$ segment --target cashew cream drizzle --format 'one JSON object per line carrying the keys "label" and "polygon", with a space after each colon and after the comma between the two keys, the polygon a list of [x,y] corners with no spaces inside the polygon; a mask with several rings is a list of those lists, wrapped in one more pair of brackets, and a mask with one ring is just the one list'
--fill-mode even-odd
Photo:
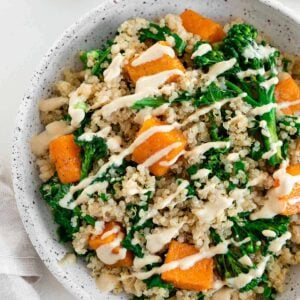
{"label": "cashew cream drizzle", "polygon": [[103,73],[104,77],[104,82],[109,83],[113,82],[115,80],[120,76],[122,69],[122,68],[124,61],[124,56],[120,53],[118,53],[114,58],[111,63],[108,67]]}
{"label": "cashew cream drizzle", "polygon": [[277,108],[280,109],[284,109],[289,107],[292,106],[300,104],[300,99],[298,99],[296,100],[287,101],[283,102],[277,103]]}
{"label": "cashew cream drizzle", "polygon": [[160,43],[156,43],[141,54],[135,59],[133,60],[131,64],[133,67],[137,67],[138,66],[154,60],[156,60],[160,58],[164,55],[167,55],[173,58],[174,56],[175,58],[175,53],[173,49],[171,47],[164,45],[163,45]]}
{"label": "cashew cream drizzle", "polygon": [[223,197],[219,196],[217,201],[213,202],[206,202],[203,206],[202,208],[193,209],[193,213],[199,218],[199,222],[204,224],[204,223],[208,224],[216,218],[223,213],[224,213],[225,209],[229,208],[232,204],[234,200],[233,198],[222,196]]}
{"label": "cashew cream drizzle", "polygon": [[167,155],[175,149],[179,147],[182,143],[180,142],[176,142],[158,151],[151,156],[142,163],[141,165],[145,167],[149,167],[158,162]]}
{"label": "cashew cream drizzle", "polygon": [[256,107],[250,110],[250,114],[253,116],[263,115],[263,114],[267,113],[272,110],[272,109],[277,107],[277,104],[275,103],[270,103],[262,106]]}
{"label": "cashew cream drizzle", "polygon": [[265,69],[263,68],[259,68],[261,69],[246,69],[248,70],[238,72],[237,75],[238,78],[241,79],[252,76],[261,75],[261,76],[265,74]]}
{"label": "cashew cream drizzle", "polygon": [[54,98],[50,98],[42,100],[39,103],[39,110],[43,112],[52,111],[61,107],[69,102],[69,99],[66,97],[52,97]]}
{"label": "cashew cream drizzle", "polygon": [[82,141],[86,141],[88,142],[92,141],[93,137],[99,137],[106,138],[111,131],[111,126],[108,126],[95,133],[93,132],[88,132],[84,133],[78,137],[78,140]]}
{"label": "cashew cream drizzle", "polygon": [[150,128],[138,136],[134,142],[127,148],[117,155],[113,155],[109,158],[108,162],[103,165],[96,174],[96,175],[88,177],[83,180],[76,185],[71,187],[69,192],[59,201],[60,206],[66,208],[73,209],[77,204],[72,201],[72,197],[74,193],[82,189],[83,189],[82,193],[86,194],[86,189],[90,190],[90,186],[95,179],[98,178],[105,173],[107,169],[113,165],[117,166],[121,165],[124,158],[133,152],[136,147],[137,147],[145,141],[151,136],[159,132],[168,132],[174,130],[174,125],[162,125],[158,126],[154,126]]}
{"label": "cashew cream drizzle", "polygon": [[161,257],[157,255],[153,255],[149,254],[148,255],[144,255],[144,257],[142,258],[135,257],[133,263],[133,267],[135,270],[139,270],[143,268],[144,266],[155,263],[161,262]]}
{"label": "cashew cream drizzle", "polygon": [[263,154],[262,157],[264,159],[268,159],[272,157],[277,152],[278,148],[282,146],[283,142],[282,141],[278,141],[276,142],[271,144],[271,149]]}
{"label": "cashew cream drizzle", "polygon": [[300,176],[294,176],[287,173],[286,169],[288,165],[288,161],[284,161],[281,166],[278,170],[274,172],[273,177],[275,180],[279,180],[280,183],[278,187],[274,187],[268,191],[267,195],[267,199],[263,206],[257,211],[251,214],[250,217],[253,220],[264,218],[271,218],[285,210],[286,203],[284,201],[280,201],[280,197],[286,195],[290,194],[295,184],[300,182]]}
{"label": "cashew cream drizzle", "polygon": [[196,51],[194,51],[191,57],[193,59],[198,56],[202,56],[211,51],[212,51],[212,48],[210,44],[206,43],[205,43],[201,45],[200,45]]}
{"label": "cashew cream drizzle", "polygon": [[215,64],[210,67],[208,73],[203,75],[203,77],[202,77],[205,81],[205,86],[209,86],[212,82],[216,80],[218,76],[222,74],[233,67],[235,65],[236,61],[235,57],[226,61],[219,62]]}
{"label": "cashew cream drizzle", "polygon": [[35,136],[31,139],[31,149],[34,154],[38,156],[40,156],[47,152],[50,142],[55,139],[63,135],[68,134],[74,131],[74,128],[63,121],[54,121],[46,126],[44,131],[39,134]]}
{"label": "cashew cream drizzle", "polygon": [[265,237],[276,237],[276,232],[275,232],[271,230],[263,230],[262,233]]}
{"label": "cashew cream drizzle", "polygon": [[170,77],[176,75],[181,76],[185,73],[177,69],[172,69],[174,70],[169,70],[158,73],[153,75],[141,77],[136,83],[136,88],[134,94],[121,97],[115,99],[110,102],[102,107],[100,112],[101,112],[104,118],[108,118],[112,113],[122,108],[126,107],[130,107],[137,101],[146,97],[153,96],[158,93],[159,87],[167,81]]}
{"label": "cashew cream drizzle", "polygon": [[238,261],[244,265],[250,266],[250,268],[253,264],[252,260],[251,259],[248,255],[245,255],[241,257],[241,259],[240,257]]}
{"label": "cashew cream drizzle", "polygon": [[186,152],[187,151],[183,150],[179,152],[172,160],[168,161],[162,161],[158,163],[160,164],[158,165],[167,167],[173,165],[178,160],[180,156],[184,155]]}
{"label": "cashew cream drizzle", "polygon": [[287,231],[279,237],[271,241],[269,247],[268,246],[269,251],[270,251],[275,254],[278,255],[280,251],[288,239],[289,240],[291,237],[291,233],[288,231]]}
{"label": "cashew cream drizzle", "polygon": [[124,237],[124,233],[119,232],[118,236],[110,243],[103,245],[102,245],[96,249],[96,253],[99,259],[104,263],[108,265],[112,265],[121,260],[125,258],[127,250],[124,248],[120,248],[117,254],[112,251],[117,247],[119,247]]}
{"label": "cashew cream drizzle", "polygon": [[230,147],[230,142],[227,142],[219,141],[217,142],[208,142],[195,147],[190,151],[189,150],[186,154],[187,157],[192,156],[196,156],[198,157],[203,155],[203,154],[211,149],[228,148]]}
{"label": "cashew cream drizzle", "polygon": [[181,226],[176,226],[178,227],[162,228],[158,229],[157,231],[153,233],[146,236],[146,242],[147,240],[146,247],[150,253],[156,253],[162,250],[164,247],[166,245],[175,237],[178,235]]}
{"label": "cashew cream drizzle", "polygon": [[279,81],[277,77],[272,77],[272,78],[265,81],[261,83],[260,82],[260,86],[266,89],[267,90],[269,90],[272,86],[277,84]]}
{"label": "cashew cream drizzle", "polygon": [[181,126],[185,126],[190,123],[198,121],[199,117],[206,114],[212,110],[215,109],[220,109],[221,107],[229,102],[240,99],[248,95],[246,93],[242,93],[236,97],[231,98],[227,98],[223,100],[216,102],[210,105],[197,110],[196,112],[192,114],[183,122]]}
{"label": "cashew cream drizzle", "polygon": [[193,175],[191,177],[192,180],[196,180],[208,177],[208,176],[211,172],[211,170],[205,168],[201,168],[203,169],[200,169]]}
{"label": "cashew cream drizzle", "polygon": [[268,45],[264,46],[262,45],[258,45],[255,43],[252,45],[250,45],[245,48],[242,55],[247,59],[252,59],[256,58],[261,59],[267,59],[272,54],[276,51],[276,49]]}
{"label": "cashew cream drizzle", "polygon": [[225,241],[213,247],[210,247],[208,250],[200,249],[198,253],[185,257],[181,259],[166,263],[159,267],[156,267],[146,272],[137,272],[132,274],[138,279],[142,280],[146,279],[150,277],[155,274],[160,274],[164,272],[179,268],[182,270],[185,270],[190,268],[199,261],[206,258],[210,258],[218,254],[223,254],[227,253],[228,249],[228,247],[229,242]]}
{"label": "cashew cream drizzle", "polygon": [[101,240],[102,240],[116,233],[120,232],[120,226],[114,226],[111,230],[107,231],[101,235]]}

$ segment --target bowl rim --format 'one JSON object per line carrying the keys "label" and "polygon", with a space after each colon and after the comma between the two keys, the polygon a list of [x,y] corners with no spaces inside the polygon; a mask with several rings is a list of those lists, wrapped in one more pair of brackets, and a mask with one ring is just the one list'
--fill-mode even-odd
{"label": "bowl rim", "polygon": [[[85,13],[74,22],[59,36],[48,50],[42,57],[40,62],[37,66],[32,74],[30,81],[22,99],[19,104],[14,128],[11,159],[11,170],[13,182],[13,188],[18,209],[22,222],[32,244],[40,258],[47,268],[58,281],[61,284],[74,296],[81,299],[91,299],[91,296],[81,287],[74,285],[73,281],[66,276],[52,260],[45,256],[41,249],[44,247],[39,240],[34,228],[33,222],[25,222],[25,220],[30,220],[30,214],[23,209],[22,204],[25,201],[22,193],[19,189],[18,170],[22,167],[17,163],[20,152],[22,152],[23,148],[20,142],[20,138],[23,132],[18,129],[23,127],[22,126],[21,112],[26,111],[25,99],[32,99],[34,96],[34,88],[39,82],[42,71],[49,64],[56,49],[60,49],[71,40],[77,28],[84,24],[103,7],[109,4],[117,5],[118,3],[113,0],[103,0],[100,4]],[[291,9],[285,6],[284,3],[279,0],[255,0],[269,7],[278,11],[288,18],[300,25],[300,16]]]}

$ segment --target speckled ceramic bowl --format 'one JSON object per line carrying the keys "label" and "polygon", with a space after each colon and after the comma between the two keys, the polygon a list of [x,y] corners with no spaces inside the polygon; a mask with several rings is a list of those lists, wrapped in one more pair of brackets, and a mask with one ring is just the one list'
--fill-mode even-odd
{"label": "speckled ceramic bowl", "polygon": [[[15,193],[19,210],[29,236],[41,258],[50,270],[65,287],[78,298],[85,299],[119,299],[120,297],[101,294],[97,289],[88,271],[82,262],[66,267],[62,267],[57,263],[69,249],[58,242],[55,232],[56,227],[45,203],[40,198],[38,189],[40,184],[34,162],[34,158],[30,151],[29,142],[31,137],[42,129],[40,124],[37,104],[39,100],[49,94],[49,88],[59,77],[63,68],[75,65],[78,61],[77,53],[81,49],[86,49],[101,46],[107,38],[112,37],[120,23],[131,17],[143,17],[151,19],[170,13],[179,13],[186,8],[191,8],[221,22],[225,22],[233,17],[241,17],[269,35],[278,47],[288,51],[300,54],[300,17],[294,12],[288,10],[280,3],[274,0],[186,0],[182,1],[176,0],[111,0],[102,2],[100,6],[85,15],[66,31],[44,57],[39,67],[32,78],[30,87],[21,103],[17,119],[17,124],[14,137],[13,157],[13,176]],[[286,294],[279,298],[292,300],[300,297],[300,292],[298,282],[300,278],[300,270],[293,269],[289,278],[289,287]]]}

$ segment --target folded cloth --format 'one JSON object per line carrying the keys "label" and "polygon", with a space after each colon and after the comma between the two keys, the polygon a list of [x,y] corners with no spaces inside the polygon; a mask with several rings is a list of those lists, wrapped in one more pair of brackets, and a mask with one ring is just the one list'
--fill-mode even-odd
{"label": "folded cloth", "polygon": [[18,212],[12,188],[11,175],[9,167],[4,161],[0,159],[0,246],[0,299],[18,300],[21,299],[25,300],[29,299],[34,300],[41,299],[32,286],[32,284],[38,280],[42,274],[42,263],[39,259],[29,240],[25,231]]}

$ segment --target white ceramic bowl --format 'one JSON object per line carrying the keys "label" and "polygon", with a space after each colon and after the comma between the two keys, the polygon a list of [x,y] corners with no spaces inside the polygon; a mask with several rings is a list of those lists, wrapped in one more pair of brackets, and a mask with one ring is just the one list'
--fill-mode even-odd
{"label": "white ceramic bowl", "polygon": [[[69,249],[58,242],[55,230],[56,226],[44,201],[40,199],[39,190],[40,181],[38,178],[33,156],[30,151],[29,142],[31,137],[42,129],[39,119],[37,102],[43,97],[49,95],[49,86],[59,78],[63,68],[78,64],[77,51],[101,46],[108,38],[113,36],[119,24],[127,19],[140,16],[151,19],[170,13],[179,13],[186,8],[191,8],[205,15],[221,22],[225,22],[234,17],[241,17],[254,25],[272,38],[275,45],[287,51],[300,54],[300,17],[294,12],[288,10],[280,3],[274,0],[186,0],[182,1],[176,0],[111,0],[102,2],[100,6],[85,15],[65,32],[44,57],[38,69],[31,80],[31,84],[20,106],[14,138],[12,161],[14,188],[19,210],[27,232],[35,248],[43,261],[60,282],[72,293],[80,299],[119,299],[120,297],[101,294],[96,288],[93,280],[83,262],[67,267],[62,267],[57,263]],[[300,270],[293,269],[289,278],[289,287],[281,299],[292,300],[297,298],[297,289],[300,297],[300,291],[297,279],[300,279]]]}

